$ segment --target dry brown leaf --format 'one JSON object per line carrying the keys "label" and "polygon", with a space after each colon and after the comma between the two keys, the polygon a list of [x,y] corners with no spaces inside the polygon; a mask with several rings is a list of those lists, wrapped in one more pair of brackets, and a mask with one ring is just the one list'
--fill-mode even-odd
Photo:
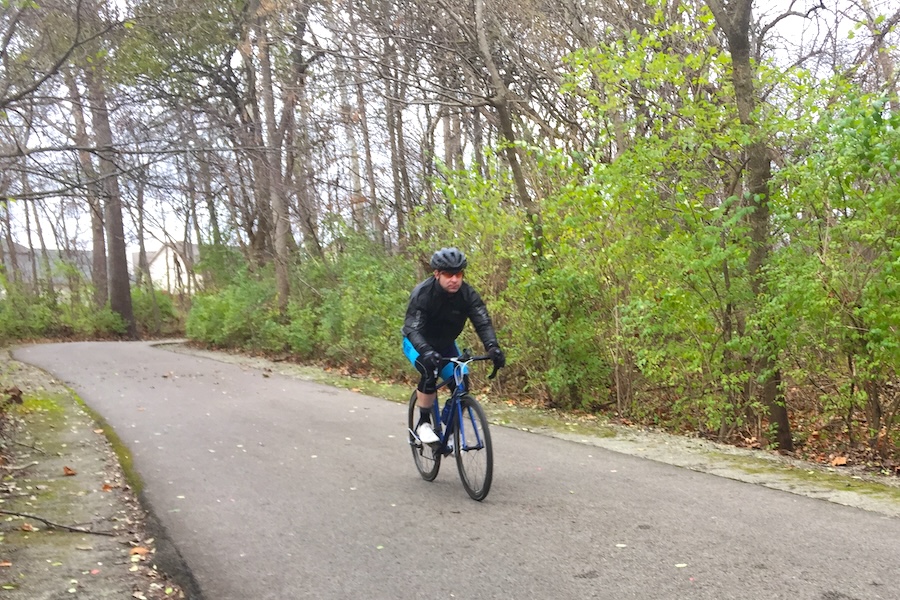
{"label": "dry brown leaf", "polygon": [[104,484],[102,487],[102,491],[107,492],[113,491],[112,490],[113,488],[114,487],[109,484]]}
{"label": "dry brown leaf", "polygon": [[141,547],[133,547],[129,552],[130,555],[136,555],[145,556],[150,552],[147,548]]}
{"label": "dry brown leaf", "polygon": [[100,434],[104,432],[105,431],[101,428],[97,428],[99,429],[93,429],[94,433]]}
{"label": "dry brown leaf", "polygon": [[63,466],[63,471],[65,476],[73,476],[77,474],[77,472],[73,469],[67,466]]}
{"label": "dry brown leaf", "polygon": [[23,531],[30,532],[35,531],[35,529],[31,524],[27,523],[23,523],[21,526],[21,530]]}
{"label": "dry brown leaf", "polygon": [[847,465],[848,461],[847,457],[842,456],[838,456],[833,459],[832,458],[831,465],[834,466],[843,466]]}
{"label": "dry brown leaf", "polygon": [[13,402],[17,404],[23,404],[22,392],[16,385],[4,391],[9,395],[9,401]]}
{"label": "dry brown leaf", "polygon": [[12,565],[12,563],[11,562],[7,560],[2,560],[4,561],[0,561],[0,567],[11,567]]}

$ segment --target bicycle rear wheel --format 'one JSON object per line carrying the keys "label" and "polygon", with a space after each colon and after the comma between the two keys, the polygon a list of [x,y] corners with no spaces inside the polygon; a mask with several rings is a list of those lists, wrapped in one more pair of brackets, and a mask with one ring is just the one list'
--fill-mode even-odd
{"label": "bicycle rear wheel", "polygon": [[460,398],[462,416],[455,431],[456,462],[462,483],[467,492],[473,500],[481,501],[487,496],[492,482],[493,460],[491,437],[487,420],[483,408],[472,396],[465,395]]}
{"label": "bicycle rear wheel", "polygon": [[417,394],[414,390],[409,403],[408,418],[408,438],[416,466],[422,478],[428,481],[433,481],[436,477],[440,467],[441,455],[436,444],[432,445],[422,444],[418,439],[414,432],[419,420],[419,411],[416,405],[417,398]]}

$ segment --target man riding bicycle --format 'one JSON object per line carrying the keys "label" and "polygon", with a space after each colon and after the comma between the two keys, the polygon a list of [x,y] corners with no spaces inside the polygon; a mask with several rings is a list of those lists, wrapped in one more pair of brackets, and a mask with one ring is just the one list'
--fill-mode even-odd
{"label": "man riding bicycle", "polygon": [[498,343],[489,313],[480,296],[463,278],[467,262],[465,255],[457,248],[442,248],[432,255],[430,265],[435,273],[412,290],[402,331],[404,353],[421,375],[417,390],[417,405],[420,410],[420,419],[415,431],[422,443],[431,444],[439,442],[431,421],[432,408],[436,399],[436,388],[441,359],[461,355],[455,341],[461,332],[467,319],[471,320],[475,330],[497,369],[505,367],[505,356]]}

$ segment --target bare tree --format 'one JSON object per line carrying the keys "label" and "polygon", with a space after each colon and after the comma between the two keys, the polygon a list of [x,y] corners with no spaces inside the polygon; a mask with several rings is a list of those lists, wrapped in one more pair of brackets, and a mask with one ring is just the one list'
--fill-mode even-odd
{"label": "bare tree", "polygon": [[63,71],[65,81],[68,88],[73,120],[75,125],[74,138],[80,165],[86,179],[85,193],[87,197],[91,220],[92,242],[92,268],[91,273],[94,292],[94,301],[97,307],[104,307],[109,299],[107,266],[105,245],[106,241],[101,202],[100,180],[95,168],[89,151],[90,141],[81,93],[73,69],[68,68]]}
{"label": "bare tree", "polygon": [[115,149],[109,115],[109,111],[102,71],[97,68],[85,68],[84,74],[92,116],[94,135],[98,147],[99,165],[99,173],[102,180],[104,195],[104,217],[106,232],[110,308],[121,316],[125,323],[128,337],[137,338],[137,330],[132,305],[122,207],[122,199],[115,160]]}

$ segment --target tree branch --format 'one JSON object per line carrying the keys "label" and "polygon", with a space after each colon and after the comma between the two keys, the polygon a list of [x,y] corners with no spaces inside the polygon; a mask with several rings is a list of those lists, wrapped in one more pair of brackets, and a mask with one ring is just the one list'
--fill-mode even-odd
{"label": "tree branch", "polygon": [[4,510],[0,510],[0,514],[4,514],[14,516],[36,520],[44,523],[50,527],[69,531],[73,532],[111,537],[115,537],[117,534],[113,532],[86,530],[82,528],[68,526],[55,523],[44,518],[33,515]]}

